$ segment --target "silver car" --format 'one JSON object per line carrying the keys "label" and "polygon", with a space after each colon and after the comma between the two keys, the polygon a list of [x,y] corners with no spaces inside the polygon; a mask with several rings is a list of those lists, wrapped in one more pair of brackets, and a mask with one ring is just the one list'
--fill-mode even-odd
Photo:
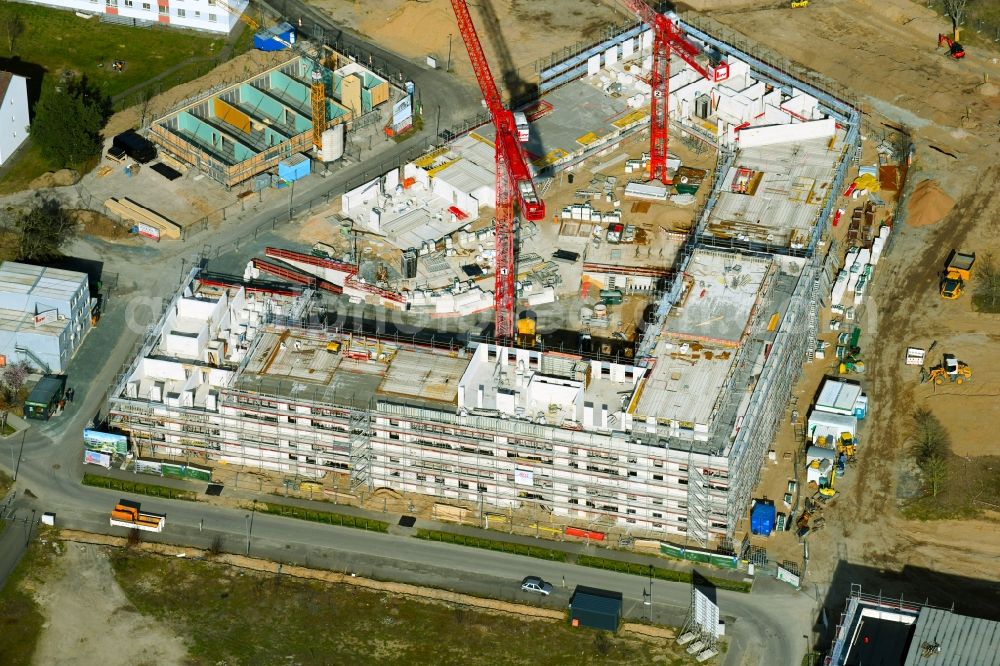
{"label": "silver car", "polygon": [[537,593],[548,596],[552,591],[554,586],[538,577],[530,576],[523,579],[521,586],[522,591]]}

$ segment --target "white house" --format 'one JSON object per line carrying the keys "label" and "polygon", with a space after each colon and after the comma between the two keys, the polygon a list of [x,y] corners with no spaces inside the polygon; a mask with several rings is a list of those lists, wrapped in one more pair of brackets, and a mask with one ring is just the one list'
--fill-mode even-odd
{"label": "white house", "polygon": [[222,33],[229,33],[238,21],[241,14],[247,8],[248,0],[25,0],[31,3],[69,9],[80,13],[105,14],[133,20],[140,24],[160,23],[173,26]]}
{"label": "white house", "polygon": [[7,72],[0,71],[0,165],[4,164],[25,140],[28,135],[29,120],[26,78]]}

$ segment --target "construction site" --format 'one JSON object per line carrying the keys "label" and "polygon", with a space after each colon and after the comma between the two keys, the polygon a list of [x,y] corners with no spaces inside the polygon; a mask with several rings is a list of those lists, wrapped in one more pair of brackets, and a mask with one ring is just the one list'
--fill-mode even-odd
{"label": "construction site", "polygon": [[[860,160],[859,114],[851,105],[798,80],[677,19],[666,28],[651,15],[645,21],[540,72],[538,99],[514,114],[502,107],[487,74],[479,78],[493,121],[349,192],[305,221],[310,233],[250,257],[193,270],[110,392],[111,421],[129,433],[135,460],[178,458],[214,467],[220,477],[231,469],[270,474],[290,485],[343,498],[380,492],[433,501],[434,511],[487,518],[518,512],[603,533],[614,530],[706,546],[730,543],[740,533],[802,363],[816,357],[820,300],[835,283],[830,233],[842,214],[835,206]],[[222,114],[248,114],[249,92],[281,101],[274,84],[299,91],[296,129],[306,130],[304,110],[308,66],[300,61],[221,93],[160,125],[192,142],[213,143],[190,126]],[[491,322],[440,344],[431,334],[391,335],[334,325],[324,316],[344,299],[367,311],[394,310],[401,321],[463,329],[472,314],[494,312]],[[474,26],[458,19],[475,66]],[[353,113],[341,94],[328,109]],[[657,88],[670,82],[666,105]]]}

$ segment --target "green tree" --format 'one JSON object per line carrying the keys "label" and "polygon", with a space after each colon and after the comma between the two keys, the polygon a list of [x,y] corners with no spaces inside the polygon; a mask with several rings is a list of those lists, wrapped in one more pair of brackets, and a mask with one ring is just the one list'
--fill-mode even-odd
{"label": "green tree", "polygon": [[111,111],[110,100],[90,84],[85,77],[81,79],[72,79],[56,87],[49,87],[44,91],[35,108],[35,118],[31,128],[32,138],[38,145],[46,159],[61,168],[79,164],[100,153],[102,145],[101,130]]}
{"label": "green tree", "polygon": [[17,215],[15,221],[18,237],[18,259],[25,261],[41,261],[60,256],[62,245],[76,235],[76,222],[56,199],[39,196],[33,206]]}

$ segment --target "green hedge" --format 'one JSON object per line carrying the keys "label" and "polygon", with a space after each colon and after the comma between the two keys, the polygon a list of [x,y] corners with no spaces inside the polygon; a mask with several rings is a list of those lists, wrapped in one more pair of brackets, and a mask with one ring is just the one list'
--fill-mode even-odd
{"label": "green hedge", "polygon": [[81,481],[84,485],[115,490],[120,492],[138,494],[163,498],[190,501],[197,501],[196,493],[186,490],[177,489],[165,486],[112,478],[86,473]]}
{"label": "green hedge", "polygon": [[490,539],[469,536],[434,530],[418,529],[415,534],[417,538],[478,548],[560,562],[565,562],[567,556],[565,552],[532,546]]}
{"label": "green hedge", "polygon": [[[628,562],[586,555],[580,555],[576,561],[578,565],[649,577],[651,566]],[[653,566],[651,575],[656,579],[690,583],[693,579],[692,572],[661,568]],[[705,576],[706,580],[718,589],[728,590],[746,593],[750,592],[751,586],[749,582]]]}
{"label": "green hedge", "polygon": [[389,523],[383,521],[330,512],[313,510],[294,506],[269,503],[256,503],[256,510],[265,513],[309,521],[386,533],[389,527]]}

